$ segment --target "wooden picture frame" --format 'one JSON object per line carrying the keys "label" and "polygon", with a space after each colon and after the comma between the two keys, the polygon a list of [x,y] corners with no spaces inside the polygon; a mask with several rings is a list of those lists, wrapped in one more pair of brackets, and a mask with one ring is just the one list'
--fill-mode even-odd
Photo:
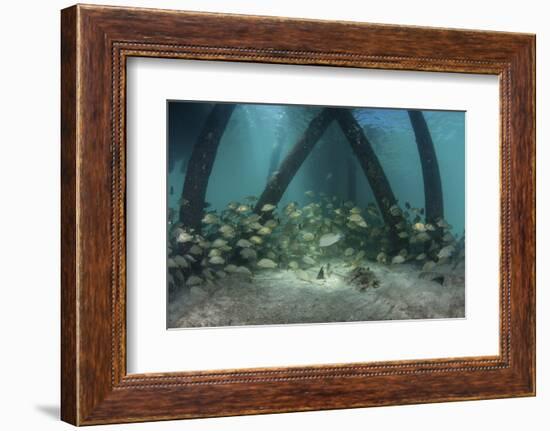
{"label": "wooden picture frame", "polygon": [[[535,35],[356,23],[78,5],[62,11],[61,43],[62,55],[62,224],[61,418],[66,422],[81,425],[360,407],[527,396],[535,395]],[[126,371],[125,272],[125,64],[130,56],[334,66],[399,70],[455,72],[499,75],[500,81],[501,218],[500,229],[500,355],[492,357],[470,357],[298,367],[128,375]]]}

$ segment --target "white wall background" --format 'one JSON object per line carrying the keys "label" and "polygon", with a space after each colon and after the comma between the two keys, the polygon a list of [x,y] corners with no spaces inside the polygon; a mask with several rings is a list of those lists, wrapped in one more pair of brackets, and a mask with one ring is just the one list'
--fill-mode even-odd
{"label": "white wall background", "polygon": [[[2,340],[0,358],[0,428],[11,430],[27,429],[60,430],[71,427],[58,421],[59,375],[59,46],[59,9],[72,4],[66,1],[46,1],[4,2],[0,16],[2,63],[0,70],[0,203],[0,288],[2,293],[0,316]],[[546,189],[550,184],[550,170],[543,171],[544,163],[550,163],[550,151],[544,144],[549,139],[550,95],[550,31],[545,2],[538,0],[508,1],[504,0],[445,2],[435,0],[363,2],[347,0],[329,2],[288,0],[204,0],[156,1],[150,0],[110,1],[104,0],[100,3],[137,6],[389,23],[528,32],[537,33],[538,186],[538,364],[538,397],[532,398],[288,414],[100,427],[95,429],[192,430],[243,430],[314,429],[318,430],[353,429],[461,430],[488,427],[502,431],[522,429],[537,430],[548,429],[550,397],[550,320],[548,316],[550,297],[545,291],[550,275],[544,264],[550,257],[550,231],[543,222],[550,217],[550,198]]]}

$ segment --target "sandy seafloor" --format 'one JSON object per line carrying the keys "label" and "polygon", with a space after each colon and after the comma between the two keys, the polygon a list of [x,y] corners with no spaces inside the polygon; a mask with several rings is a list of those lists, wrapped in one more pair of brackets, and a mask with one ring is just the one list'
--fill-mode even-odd
{"label": "sandy seafloor", "polygon": [[[183,289],[171,296],[167,311],[168,328],[239,326],[250,325],[272,325],[289,324],[443,318],[460,318],[465,316],[465,288],[464,265],[454,269],[450,264],[438,266],[428,273],[424,272],[415,264],[385,265],[369,262],[369,266],[380,282],[379,287],[361,291],[355,286],[349,284],[341,274],[345,276],[350,270],[344,263],[333,262],[334,273],[326,280],[315,280],[320,268],[311,268],[308,273],[313,281],[305,281],[297,277],[297,273],[292,270],[274,269],[255,272],[252,277],[234,274],[210,284]],[[432,280],[443,274],[443,283]]]}

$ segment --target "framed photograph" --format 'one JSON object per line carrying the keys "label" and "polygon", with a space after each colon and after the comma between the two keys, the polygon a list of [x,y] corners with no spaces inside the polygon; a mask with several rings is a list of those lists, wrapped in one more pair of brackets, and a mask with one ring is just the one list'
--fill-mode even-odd
{"label": "framed photograph", "polygon": [[83,425],[528,396],[535,395],[535,36],[524,34],[81,5],[62,10],[62,398],[61,419],[76,425]]}

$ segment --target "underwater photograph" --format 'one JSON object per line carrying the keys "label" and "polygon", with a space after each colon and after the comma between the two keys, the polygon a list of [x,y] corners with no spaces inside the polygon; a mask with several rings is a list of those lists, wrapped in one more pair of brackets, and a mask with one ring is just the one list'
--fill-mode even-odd
{"label": "underwater photograph", "polygon": [[167,328],[183,328],[465,318],[465,111],[459,111],[185,101],[167,101]]}

